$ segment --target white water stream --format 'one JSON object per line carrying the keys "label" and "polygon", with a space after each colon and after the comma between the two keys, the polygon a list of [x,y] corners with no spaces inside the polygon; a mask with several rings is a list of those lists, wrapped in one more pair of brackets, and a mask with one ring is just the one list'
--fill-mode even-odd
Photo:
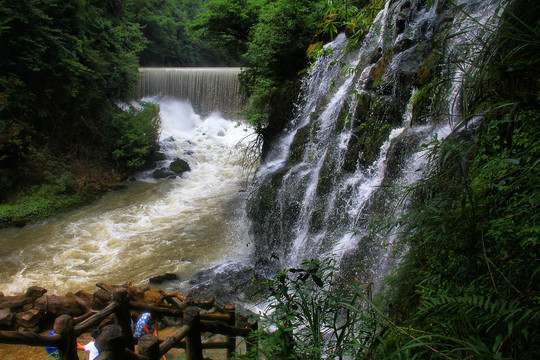
{"label": "white water stream", "polygon": [[[244,216],[244,193],[246,178],[240,162],[252,133],[245,124],[236,119],[226,119],[217,114],[202,118],[194,113],[189,104],[175,100],[155,100],[161,105],[162,127],[161,137],[168,160],[178,157],[188,161],[192,170],[179,178],[164,180],[154,180],[143,174],[138,175],[138,180],[126,183],[127,189],[111,193],[92,204],[55,218],[21,228],[0,230],[0,291],[9,294],[24,292],[29,286],[38,285],[47,288],[50,294],[62,295],[67,292],[80,290],[96,291],[95,282],[120,283],[131,281],[138,285],[146,285],[149,277],[170,272],[176,273],[183,280],[187,280],[198,271],[232,260],[245,257],[250,251],[247,225]],[[175,282],[169,286],[182,287],[181,283]]]}

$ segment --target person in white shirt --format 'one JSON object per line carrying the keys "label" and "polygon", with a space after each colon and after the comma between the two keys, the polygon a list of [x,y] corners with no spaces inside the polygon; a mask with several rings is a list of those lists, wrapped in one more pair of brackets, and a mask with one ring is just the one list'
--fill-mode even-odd
{"label": "person in white shirt", "polygon": [[94,329],[91,333],[91,341],[88,343],[83,347],[79,345],[78,348],[85,351],[89,353],[89,357],[88,358],[89,360],[93,360],[99,355],[99,351],[98,350],[95,346],[95,342],[98,336],[100,335],[101,331],[98,329]]}

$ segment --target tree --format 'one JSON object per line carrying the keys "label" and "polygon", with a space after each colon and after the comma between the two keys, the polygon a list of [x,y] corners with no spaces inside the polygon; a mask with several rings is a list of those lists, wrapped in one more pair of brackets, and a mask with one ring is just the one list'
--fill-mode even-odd
{"label": "tree", "polygon": [[63,175],[70,172],[71,163],[92,157],[106,167],[105,163],[112,163],[112,153],[107,153],[101,139],[110,121],[121,111],[115,103],[128,99],[134,89],[138,75],[138,53],[143,49],[143,38],[138,24],[128,21],[120,1],[74,0],[0,0],[0,129],[1,149],[0,164],[0,200],[15,199],[19,191],[27,192],[32,185],[47,184],[56,184]]}
{"label": "tree", "polygon": [[277,93],[284,92],[287,87],[298,79],[300,71],[306,67],[308,62],[306,51],[314,36],[316,28],[322,18],[325,1],[310,0],[306,1],[295,0],[289,1],[282,0],[269,2],[261,9],[259,20],[253,28],[246,55],[248,59],[248,67],[241,73],[241,81],[250,96],[250,102],[245,111],[251,123],[260,131],[269,125],[271,100]]}
{"label": "tree", "polygon": [[239,55],[243,55],[248,50],[248,43],[253,26],[257,23],[259,17],[259,13],[265,2],[262,0],[211,0],[206,5],[206,11],[200,14],[193,24],[193,29],[197,31],[201,37],[225,49],[230,50]]}

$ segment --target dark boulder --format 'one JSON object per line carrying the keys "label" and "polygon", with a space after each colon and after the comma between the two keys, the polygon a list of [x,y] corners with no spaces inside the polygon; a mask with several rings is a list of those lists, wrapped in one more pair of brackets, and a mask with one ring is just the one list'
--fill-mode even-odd
{"label": "dark boulder", "polygon": [[1,309],[0,312],[0,329],[6,327],[4,328],[8,328],[12,323],[13,315],[8,308],[4,309]]}
{"label": "dark boulder", "polygon": [[191,171],[189,164],[185,161],[181,159],[176,159],[170,164],[169,169],[171,171],[175,173],[180,175],[181,174],[188,171]]}
{"label": "dark boulder", "polygon": [[173,273],[164,273],[166,274],[156,276],[149,278],[149,283],[158,284],[160,284],[164,282],[169,281],[179,280],[179,276]]}
{"label": "dark boulder", "polygon": [[156,179],[165,179],[174,178],[178,175],[177,174],[166,169],[162,168],[163,169],[157,169],[152,173],[152,177]]}
{"label": "dark boulder", "polygon": [[166,156],[163,152],[157,151],[155,153],[154,151],[153,161],[156,162],[166,160]]}

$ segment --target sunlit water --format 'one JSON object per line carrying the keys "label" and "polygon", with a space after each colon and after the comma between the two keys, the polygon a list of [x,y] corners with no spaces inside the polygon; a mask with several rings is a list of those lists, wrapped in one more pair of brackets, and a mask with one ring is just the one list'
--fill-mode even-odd
{"label": "sunlit water", "polygon": [[[241,164],[245,149],[253,134],[246,125],[234,119],[225,119],[217,114],[202,118],[195,114],[189,104],[173,100],[154,100],[161,104],[162,126],[161,138],[168,160],[163,161],[164,166],[176,157],[186,160],[192,169],[180,178],[154,181],[147,173],[139,174],[136,181],[126,183],[128,189],[110,193],[92,204],[55,218],[19,229],[11,228],[0,231],[0,291],[9,294],[24,292],[29,286],[38,285],[47,288],[52,295],[80,290],[94,291],[96,282],[113,284],[131,281],[138,285],[147,285],[149,277],[170,272],[177,273],[183,282],[199,271],[228,261],[246,257],[250,250],[247,225],[244,216],[244,203],[246,180]],[[182,288],[182,283],[168,284],[172,288]]]}

